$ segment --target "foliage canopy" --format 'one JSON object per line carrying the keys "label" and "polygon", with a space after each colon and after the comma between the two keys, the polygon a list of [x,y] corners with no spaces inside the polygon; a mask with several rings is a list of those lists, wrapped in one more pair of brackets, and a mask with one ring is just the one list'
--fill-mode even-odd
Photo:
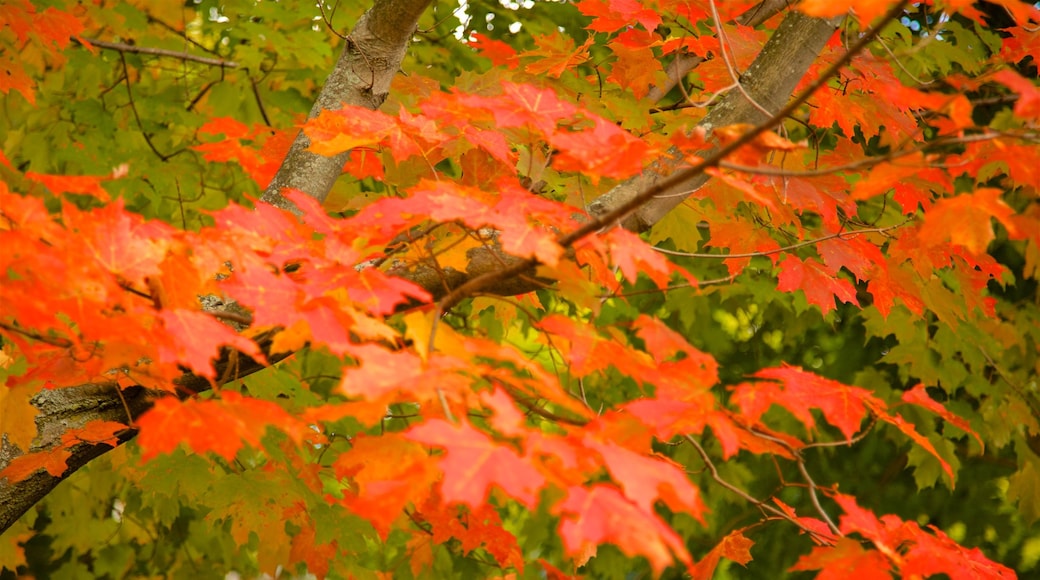
{"label": "foliage canopy", "polygon": [[772,1],[608,0],[442,3],[419,0],[348,2],[17,0],[0,5],[0,379],[0,575],[211,577],[308,572],[321,577],[430,576],[775,578],[789,576],[1008,578],[1040,570],[1040,292],[1039,10],[1029,2]]}

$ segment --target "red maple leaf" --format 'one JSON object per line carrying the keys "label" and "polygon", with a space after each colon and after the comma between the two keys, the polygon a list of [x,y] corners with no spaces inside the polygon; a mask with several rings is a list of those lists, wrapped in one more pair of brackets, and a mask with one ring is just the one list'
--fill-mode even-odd
{"label": "red maple leaf", "polygon": [[[931,526],[931,533],[923,529],[915,522],[907,522],[894,515],[886,515],[879,518],[869,511],[859,506],[853,497],[838,493],[833,498],[845,512],[840,521],[840,529],[843,534],[857,533],[873,543],[883,560],[888,560],[890,566],[898,568],[904,577],[928,577],[939,574],[944,574],[955,580],[974,578],[1009,579],[1017,577],[1012,570],[988,559],[977,548],[967,549],[954,542],[940,530]],[[856,559],[866,558],[865,554],[854,552]],[[870,558],[877,566],[883,565],[877,558]],[[814,563],[814,568],[822,567]]]}
{"label": "red maple leaf", "polygon": [[815,421],[809,409],[816,408],[821,410],[827,422],[837,427],[849,441],[859,429],[862,422],[867,416],[868,409],[882,409],[886,406],[867,390],[859,387],[851,387],[792,366],[765,369],[755,373],[754,377],[778,382],[743,384],[733,388],[733,402],[740,407],[743,415],[756,423],[772,404],[779,405],[790,412],[810,430],[814,427]]}
{"label": "red maple leaf", "polygon": [[437,544],[444,544],[453,538],[458,540],[463,550],[469,552],[481,547],[491,554],[501,566],[512,566],[522,573],[524,566],[523,556],[515,536],[504,528],[498,514],[492,506],[484,505],[478,508],[462,509],[445,502],[440,497],[432,496],[419,508],[412,518],[431,525],[432,541]]}
{"label": "red maple leaf", "polygon": [[79,237],[80,241],[89,251],[87,255],[91,256],[107,271],[135,284],[142,284],[145,277],[160,273],[159,267],[169,246],[173,231],[171,227],[156,220],[147,221],[139,215],[125,210],[123,200],[119,199],[115,203],[87,212],[81,211],[67,204],[63,209],[66,226]]}
{"label": "red maple leaf", "polygon": [[1040,91],[1033,82],[1021,76],[1013,70],[1005,69],[994,74],[993,78],[1013,91],[1019,94],[1014,109],[1015,114],[1026,119],[1040,119]]}
{"label": "red maple leaf", "polygon": [[301,526],[300,532],[292,537],[289,555],[290,562],[306,562],[308,572],[319,578],[327,577],[331,561],[336,557],[340,550],[337,540],[332,540],[326,543],[320,543],[316,541],[317,533],[316,527],[312,521],[308,521]]}
{"label": "red maple leaf", "polygon": [[492,113],[496,125],[500,128],[519,127],[529,125],[548,135],[554,132],[559,121],[572,118],[580,109],[576,106],[563,100],[551,89],[543,89],[527,84],[502,82],[502,95],[490,97],[471,95],[461,95],[457,98],[458,102],[467,106],[486,110]]}
{"label": "red maple leaf", "polygon": [[25,177],[42,184],[55,194],[70,193],[91,195],[104,202],[111,201],[108,192],[101,185],[101,181],[106,180],[107,176],[75,176],[42,174],[30,171],[25,173]]}
{"label": "red maple leaf", "polygon": [[839,536],[833,531],[828,523],[818,518],[799,516],[793,508],[774,496],[773,503],[790,518],[798,523],[804,532],[811,534],[813,541],[820,545],[832,545],[838,540]]}
{"label": "red maple leaf", "polygon": [[803,291],[809,303],[820,307],[824,315],[835,309],[835,298],[847,303],[857,303],[855,289],[849,281],[841,278],[834,277],[819,261],[812,259],[803,260],[795,256],[789,255],[782,260],[780,267],[779,282],[776,289],[784,292]]}
{"label": "red maple leaf", "polygon": [[552,266],[557,264],[563,252],[552,230],[531,224],[531,218],[545,217],[550,224],[562,226],[570,222],[570,209],[563,205],[533,196],[517,184],[510,182],[500,182],[497,196],[481,190],[446,181],[429,181],[423,180],[413,191],[409,211],[422,213],[439,222],[460,220],[475,231],[488,225],[499,230],[498,236],[504,250],[519,257],[532,257],[545,264]]}
{"label": "red maple leaf", "polygon": [[663,254],[654,250],[654,248],[636,235],[622,228],[615,228],[603,235],[609,247],[612,260],[630,283],[635,283],[639,273],[644,273],[660,288],[667,288],[672,268],[670,263]]}
{"label": "red maple leaf", "polygon": [[914,425],[899,415],[891,414],[882,411],[874,410],[880,420],[893,425],[935,458],[952,482],[955,478],[952,468],[948,462],[940,455],[929,439],[917,432]]}
{"label": "red maple leaf", "polygon": [[[760,228],[749,222],[741,219],[734,219],[726,227],[712,228],[711,237],[707,244],[713,248],[728,249],[730,254],[746,254],[764,252],[773,252],[780,247],[764,228]],[[730,275],[738,274],[751,262],[751,257],[741,257],[739,258],[728,258],[724,260]],[[769,255],[774,262],[778,259],[779,253],[773,253]]]}
{"label": "red maple leaf", "polygon": [[989,244],[995,237],[991,218],[997,218],[1009,231],[1009,235],[1014,236],[1018,233],[1013,218],[1015,211],[1001,200],[1002,190],[994,188],[979,188],[971,195],[961,195],[940,200],[925,214],[925,223],[920,227],[919,238],[921,243],[927,246],[941,245],[948,241],[953,244],[964,246],[970,253],[978,255],[984,254]]}
{"label": "red maple leaf", "polygon": [[817,245],[817,249],[831,274],[836,276],[843,266],[853,273],[858,280],[865,281],[869,279],[871,272],[877,264],[885,264],[885,258],[878,247],[860,236],[845,237],[826,240]]}
{"label": "red maple leaf", "polygon": [[688,36],[684,36],[680,38],[672,38],[665,41],[662,45],[661,51],[666,54],[670,54],[680,50],[683,50],[690,54],[698,56],[702,58],[707,58],[710,52],[719,52],[719,41],[715,36],[711,35],[698,36],[700,37]]}
{"label": "red maple leaf", "polygon": [[481,55],[491,60],[494,65],[499,66],[506,66],[509,68],[516,68],[517,64],[516,51],[513,47],[502,41],[493,39],[481,33],[472,33],[468,45],[474,48]]}
{"label": "red maple leaf", "polygon": [[984,449],[984,444],[981,438],[971,427],[967,420],[954,414],[941,404],[933,399],[928,395],[924,385],[919,383],[908,391],[904,392],[902,397],[903,401],[923,407],[936,414],[963,431],[975,437],[979,444],[980,448]]}
{"label": "red maple leaf", "polygon": [[372,148],[359,147],[350,151],[347,160],[344,165],[343,172],[360,179],[371,178],[381,182],[385,177],[385,173],[383,165],[378,152]]}
{"label": "red maple leaf", "polygon": [[445,475],[440,490],[446,501],[464,503],[477,509],[486,502],[492,486],[499,487],[509,495],[532,509],[536,506],[538,492],[545,486],[545,478],[528,462],[524,460],[511,448],[496,443],[486,435],[463,421],[456,425],[440,419],[432,419],[407,431],[404,436],[411,440],[443,448],[447,451],[439,463]]}
{"label": "red maple leaf", "polygon": [[51,449],[34,453],[28,453],[14,458],[0,473],[0,479],[6,478],[9,482],[14,483],[25,480],[40,470],[46,470],[52,477],[60,477],[67,468],[67,461],[72,455],[71,451],[63,447],[56,447]]}
{"label": "red maple leaf", "polygon": [[816,577],[824,579],[853,578],[857,580],[892,580],[891,564],[880,552],[864,548],[861,542],[850,538],[839,538],[833,546],[816,546],[809,554],[802,556],[789,571],[804,571],[819,570],[823,571]]}
{"label": "red maple leaf", "polygon": [[[323,110],[318,116],[307,121],[304,131],[311,141],[310,150],[321,155],[332,156],[359,147],[371,147],[379,144],[399,130],[396,118],[385,113],[358,106],[345,105],[338,110]],[[395,151],[394,159],[405,159],[412,153],[408,151]]]}
{"label": "red maple leaf", "polygon": [[620,42],[614,42],[609,45],[617,58],[607,79],[624,88],[631,90],[633,95],[638,99],[642,99],[654,84],[658,73],[662,72],[661,62],[647,46],[628,46]]}
{"label": "red maple leaf", "polygon": [[127,425],[112,421],[94,420],[79,428],[70,429],[61,434],[61,444],[48,450],[25,454],[15,458],[0,472],[0,479],[6,478],[13,483],[26,479],[41,469],[55,477],[63,475],[67,468],[67,461],[72,455],[72,448],[84,443],[93,445],[106,444],[114,447],[117,443],[117,435],[127,430]]}
{"label": "red maple leaf", "polygon": [[692,565],[692,560],[679,536],[661,521],[656,514],[642,510],[611,486],[595,485],[588,489],[576,486],[569,489],[567,498],[553,509],[561,516],[560,533],[568,553],[590,555],[589,550],[602,543],[612,543],[631,556],[646,556],[657,576],[677,559],[687,566]]}
{"label": "red maple leaf", "polygon": [[[47,41],[51,42],[58,48],[63,49],[67,47],[73,38],[81,39],[79,35],[84,29],[84,24],[70,13],[51,7],[33,17],[33,31]],[[85,41],[83,45],[90,46]]]}
{"label": "red maple leaf", "polygon": [[662,457],[644,455],[614,444],[601,442],[587,437],[584,442],[585,446],[599,452],[612,477],[621,487],[625,496],[646,513],[652,513],[654,501],[661,500],[675,511],[685,511],[699,520],[703,525],[706,508],[702,502],[700,492],[687,478],[683,469],[673,462]]}
{"label": "red maple leaf", "polygon": [[598,32],[613,32],[624,27],[631,26],[634,21],[642,25],[649,32],[653,32],[662,21],[660,14],[655,10],[645,7],[637,0],[582,0],[575,5],[583,14],[593,17],[592,22],[585,28]]}
{"label": "red maple leaf", "polygon": [[557,131],[549,136],[549,143],[561,152],[553,160],[553,167],[559,170],[580,172],[594,179],[601,177],[624,178],[638,173],[642,168],[650,151],[650,147],[646,143],[620,128],[615,124],[599,117],[593,117],[593,128],[576,131]]}
{"label": "red maple leaf", "polygon": [[210,315],[200,311],[180,308],[161,311],[159,315],[170,341],[158,345],[159,358],[160,362],[183,364],[202,376],[209,378],[216,378],[211,361],[219,355],[219,347],[229,345],[258,361],[264,361],[264,356],[256,343],[238,334],[230,327],[219,322]]}
{"label": "red maple leaf", "polygon": [[6,74],[0,74],[0,93],[6,94],[13,90],[18,91],[30,104],[35,105],[35,83],[32,79],[25,71],[22,64],[10,59],[5,55],[0,57],[0,69]]}
{"label": "red maple leaf", "polygon": [[553,345],[560,350],[570,366],[570,371],[576,376],[583,376],[604,369],[608,366],[613,365],[627,374],[651,381],[660,376],[647,354],[638,351],[633,352],[618,341],[606,338],[598,333],[594,328],[568,317],[560,315],[550,315],[537,322],[536,327],[570,343],[568,344],[554,340]]}
{"label": "red maple leaf", "polygon": [[871,277],[867,287],[874,299],[874,304],[882,315],[887,317],[894,305],[894,299],[898,297],[907,308],[916,315],[921,315],[924,310],[924,303],[919,286],[914,278],[915,274],[903,266],[888,267],[890,260],[886,260],[875,265],[878,274]]}

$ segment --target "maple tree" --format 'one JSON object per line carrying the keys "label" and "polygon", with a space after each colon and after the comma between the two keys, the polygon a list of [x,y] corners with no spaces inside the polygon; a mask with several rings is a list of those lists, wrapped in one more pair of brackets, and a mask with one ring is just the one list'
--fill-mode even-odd
{"label": "maple tree", "polygon": [[1008,578],[1038,570],[1040,503],[1040,290],[1039,8],[1028,2],[733,1],[607,0],[439,4],[424,0],[377,0],[370,6],[339,3],[16,1],[0,5],[0,101],[0,338],[0,573],[110,576],[310,573],[323,576],[739,576]]}

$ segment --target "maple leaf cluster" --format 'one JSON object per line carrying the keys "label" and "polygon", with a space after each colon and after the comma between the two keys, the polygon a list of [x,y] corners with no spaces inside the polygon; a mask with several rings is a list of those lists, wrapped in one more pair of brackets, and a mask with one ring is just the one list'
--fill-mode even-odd
{"label": "maple leaf cluster", "polygon": [[[118,445],[134,434],[146,462],[190,451],[285,489],[261,509],[237,497],[206,514],[244,547],[257,536],[286,549],[258,556],[264,572],[300,562],[324,576],[336,554],[364,551],[327,531],[322,509],[361,520],[374,543],[403,546],[415,576],[431,568],[441,553],[490,556],[485,564],[522,573],[536,561],[547,576],[565,574],[521,541],[523,521],[551,522],[562,562],[577,571],[613,546],[659,575],[674,565],[696,578],[711,578],[723,558],[744,566],[752,561],[755,528],[777,519],[814,544],[789,570],[850,571],[863,577],[1013,577],[1012,570],[954,542],[943,530],[892,514],[878,517],[834,484],[817,484],[809,474],[808,451],[850,447],[880,431],[953,487],[960,473],[952,439],[980,454],[1013,438],[985,420],[1012,411],[967,376],[1005,374],[984,349],[957,341],[1003,340],[1020,367],[1032,361],[999,288],[1040,275],[1039,165],[1025,128],[1038,117],[1036,83],[1007,68],[968,78],[951,74],[953,86],[994,88],[1019,95],[998,130],[977,125],[965,94],[908,87],[903,69],[881,51],[857,53],[837,77],[810,96],[796,119],[769,132],[747,123],[696,131],[702,102],[650,111],[648,95],[669,76],[661,59],[692,55],[707,61],[691,76],[705,92],[727,92],[756,55],[768,28],[738,21],[752,3],[584,0],[573,6],[589,33],[584,45],[558,30],[534,36],[527,51],[480,34],[462,48],[494,65],[490,73],[462,75],[451,91],[417,75],[401,78],[383,111],[345,105],[302,123],[312,154],[348,155],[344,171],[360,188],[382,183],[381,195],[357,195],[336,214],[302,191],[282,191],[298,213],[257,202],[201,211],[202,226],[179,228],[144,216],[111,191],[133,166],[102,176],[27,171],[0,152],[0,256],[3,354],[29,370],[9,373],[2,416],[31,423],[37,412],[29,397],[42,390],[108,383],[119,393],[143,387],[153,402],[147,414],[67,429],[50,447],[35,450],[32,430],[4,430],[21,454],[0,469],[0,480],[17,484],[43,472],[60,478],[83,445]],[[765,308],[785,310],[791,344],[810,319],[822,335],[852,319],[887,347],[876,363],[900,363],[899,386],[868,373],[824,372],[807,351],[757,338],[764,318],[750,307],[717,332],[739,292],[714,287],[744,283]],[[712,179],[646,235],[594,220],[587,201],[638,175],[668,180],[738,139],[749,143],[704,170]],[[288,135],[218,115],[196,128],[192,150],[208,165],[237,165],[263,188],[288,150]],[[38,44],[54,60],[91,20],[23,3],[0,9],[18,44]],[[797,473],[801,503],[792,508],[777,491],[763,501],[728,480],[721,464],[746,460]],[[802,2],[804,13],[827,17],[853,10],[863,28],[891,10],[891,2]],[[755,524],[716,529],[717,486],[734,493],[763,514]],[[0,81],[0,91],[35,102],[31,70],[0,60],[20,72]],[[930,361],[932,343],[949,345],[967,396]],[[752,338],[777,352],[751,366],[734,355]],[[469,286],[519,264],[516,287]],[[1022,251],[1024,263],[1013,267],[993,251],[997,241]],[[689,539],[691,528],[712,536],[714,546],[698,554]],[[250,377],[238,374],[243,361],[262,367],[288,356],[286,363]],[[1036,9],[1000,2],[1021,23],[1036,18]],[[1019,50],[1012,33],[984,65]],[[820,66],[840,61],[846,47],[832,40]],[[965,18],[982,19],[970,4],[956,3]],[[926,345],[912,357],[901,343]]]}

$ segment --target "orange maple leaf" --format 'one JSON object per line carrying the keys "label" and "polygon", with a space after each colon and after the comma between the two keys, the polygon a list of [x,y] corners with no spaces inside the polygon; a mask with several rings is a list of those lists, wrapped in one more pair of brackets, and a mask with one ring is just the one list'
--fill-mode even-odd
{"label": "orange maple leaf", "polygon": [[822,263],[814,259],[802,259],[792,255],[787,255],[781,263],[777,289],[786,292],[792,292],[796,290],[802,290],[810,304],[819,306],[824,315],[835,309],[835,298],[847,303],[858,303],[855,288],[848,280],[836,277],[825,269]]}
{"label": "orange maple leaf", "polygon": [[521,58],[534,56],[543,57],[525,66],[525,72],[534,75],[544,74],[557,79],[566,71],[575,68],[589,59],[589,48],[593,45],[594,38],[591,34],[582,46],[575,48],[575,43],[573,37],[556,32],[551,35],[541,36],[534,36],[534,43],[540,47],[536,50],[527,51],[520,54]]}
{"label": "orange maple leaf", "polygon": [[267,427],[274,427],[286,433],[292,441],[299,443],[306,439],[319,438],[310,426],[272,402],[246,397],[234,392],[224,390],[219,399],[179,401],[172,397],[162,398],[137,421],[140,431],[138,441],[143,450],[142,458],[147,460],[161,453],[171,452],[184,442],[197,453],[213,452],[230,462],[245,444],[258,447]]}
{"label": "orange maple leaf", "polygon": [[798,6],[798,10],[808,15],[823,18],[828,18],[844,14],[852,10],[864,25],[871,23],[876,18],[884,14],[891,6],[895,4],[895,0],[803,0]]}
{"label": "orange maple leaf", "polygon": [[920,227],[919,238],[925,246],[937,246],[948,242],[965,247],[974,255],[984,254],[989,244],[995,237],[993,226],[990,218],[996,218],[1008,229],[1011,236],[1015,236],[1018,232],[1014,219],[1015,211],[1001,200],[1004,191],[994,188],[980,188],[970,195],[961,195],[937,201],[932,209],[926,213],[924,224]]}
{"label": "orange maple leaf", "polygon": [[183,364],[202,376],[216,378],[212,362],[220,353],[219,347],[229,345],[258,361],[266,360],[256,343],[237,333],[230,327],[219,322],[209,314],[196,310],[177,308],[164,310],[158,314],[169,337],[169,342],[158,345],[160,362]]}
{"label": "orange maple leaf", "polygon": [[608,79],[622,87],[631,90],[633,95],[638,99],[644,98],[654,84],[657,74],[663,71],[660,61],[651,50],[643,46],[631,47],[615,42],[610,45],[617,59],[614,63]]}
{"label": "orange maple leaf", "polygon": [[[353,440],[351,450],[338,457],[333,466],[337,478],[350,477],[356,485],[356,494],[348,494],[342,502],[355,513],[369,520],[385,542],[391,530],[391,526],[402,514],[402,510],[410,504],[416,506],[422,505],[429,497],[433,485],[439,476],[425,449],[419,444],[400,435],[391,433],[378,437],[359,436]],[[393,457],[393,461],[385,461],[389,457]]]}
{"label": "orange maple leaf", "polygon": [[690,573],[691,577],[695,580],[710,580],[714,577],[714,573],[720,559],[724,557],[743,565],[752,560],[750,549],[754,543],[743,535],[743,528],[730,533],[725,537],[702,559],[694,566]]}

